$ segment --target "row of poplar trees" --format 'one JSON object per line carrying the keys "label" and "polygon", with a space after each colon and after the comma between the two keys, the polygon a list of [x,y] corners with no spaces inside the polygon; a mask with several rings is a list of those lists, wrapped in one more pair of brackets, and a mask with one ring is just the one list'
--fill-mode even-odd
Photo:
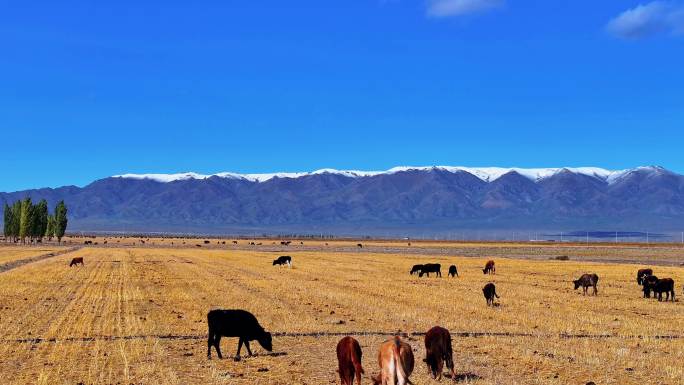
{"label": "row of poplar trees", "polygon": [[5,239],[14,242],[20,241],[25,244],[28,239],[31,242],[36,241],[40,243],[45,236],[50,240],[55,236],[60,243],[65,233],[67,226],[67,208],[64,201],[60,201],[56,206],[52,215],[49,214],[47,201],[43,199],[36,204],[32,203],[31,199],[27,197],[25,199],[16,201],[11,207],[6,203],[4,209],[4,233]]}

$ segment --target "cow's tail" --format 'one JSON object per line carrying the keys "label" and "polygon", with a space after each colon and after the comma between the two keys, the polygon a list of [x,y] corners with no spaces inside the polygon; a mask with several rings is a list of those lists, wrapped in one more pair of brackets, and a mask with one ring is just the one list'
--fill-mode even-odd
{"label": "cow's tail", "polygon": [[395,364],[396,370],[399,375],[405,380],[407,384],[412,384],[408,378],[408,376],[404,369],[402,362],[400,353],[401,347],[401,341],[399,337],[395,335],[393,346],[392,346]]}
{"label": "cow's tail", "polygon": [[494,295],[496,298],[500,298],[496,292],[496,290],[494,290]]}
{"label": "cow's tail", "polygon": [[362,366],[361,360],[359,355],[359,351],[355,350],[357,349],[352,349],[351,352],[351,360],[354,367],[360,374],[364,374],[365,372]]}

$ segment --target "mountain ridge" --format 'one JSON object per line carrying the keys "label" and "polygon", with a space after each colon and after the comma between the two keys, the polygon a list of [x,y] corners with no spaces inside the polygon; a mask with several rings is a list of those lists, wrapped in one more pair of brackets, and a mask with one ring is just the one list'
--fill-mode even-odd
{"label": "mountain ridge", "polygon": [[[70,209],[70,230],[113,230],[203,232],[207,233],[238,232],[245,230],[273,233],[295,231],[302,233],[384,234],[388,229],[397,234],[412,234],[427,231],[441,232],[460,229],[509,230],[544,229],[551,231],[575,230],[684,231],[684,176],[657,166],[641,167],[616,171],[594,168],[519,169],[481,168],[472,173],[457,167],[428,166],[396,168],[375,174],[356,174],[343,170],[283,174],[275,173],[259,179],[213,175],[208,176],[153,179],[148,174],[110,177],[97,180],[83,187],[69,186],[0,193],[0,204],[29,196],[35,200],[46,198],[51,206],[63,198]],[[488,173],[473,174],[486,169]]]}
{"label": "mountain ridge", "polygon": [[180,180],[195,179],[207,179],[211,177],[242,179],[257,182],[264,182],[274,178],[298,178],[311,175],[334,174],[350,177],[369,177],[381,175],[393,174],[398,172],[413,171],[442,170],[454,173],[463,171],[472,174],[485,181],[491,182],[510,172],[516,172],[532,180],[538,181],[560,172],[567,171],[596,177],[610,182],[630,172],[640,170],[659,170],[668,171],[660,166],[643,166],[620,170],[612,170],[596,167],[566,167],[550,168],[488,167],[439,166],[399,166],[383,171],[340,170],[330,168],[326,168],[308,172],[245,173],[225,172],[210,174],[201,174],[193,172],[187,172],[171,174],[125,174],[112,176],[112,178],[141,179],[148,179],[166,183]]}

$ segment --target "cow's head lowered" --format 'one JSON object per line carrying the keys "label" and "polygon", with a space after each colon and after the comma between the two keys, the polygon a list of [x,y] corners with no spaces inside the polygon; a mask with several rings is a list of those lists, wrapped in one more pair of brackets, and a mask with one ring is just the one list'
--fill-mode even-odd
{"label": "cow's head lowered", "polygon": [[258,343],[265,349],[270,352],[271,352],[273,348],[272,345],[272,337],[271,333],[264,331],[263,332],[257,339]]}

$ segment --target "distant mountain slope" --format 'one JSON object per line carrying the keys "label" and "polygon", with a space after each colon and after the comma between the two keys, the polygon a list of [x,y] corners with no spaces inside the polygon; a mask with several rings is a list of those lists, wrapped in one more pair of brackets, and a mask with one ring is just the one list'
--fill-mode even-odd
{"label": "distant mountain slope", "polygon": [[100,230],[215,232],[243,230],[367,233],[387,229],[402,231],[468,229],[522,230],[527,229],[571,230],[586,229],[681,231],[684,227],[684,177],[660,167],[642,167],[628,170],[612,171],[596,168],[521,169],[444,167],[402,167],[383,172],[320,170],[312,173],[250,174],[223,173],[214,175],[184,174],[162,175],[158,174],[117,176],[98,180],[82,188],[71,186],[52,189],[48,188],[0,194],[0,204],[29,196],[35,200],[45,198],[52,204],[63,198],[70,207],[71,229]]}

